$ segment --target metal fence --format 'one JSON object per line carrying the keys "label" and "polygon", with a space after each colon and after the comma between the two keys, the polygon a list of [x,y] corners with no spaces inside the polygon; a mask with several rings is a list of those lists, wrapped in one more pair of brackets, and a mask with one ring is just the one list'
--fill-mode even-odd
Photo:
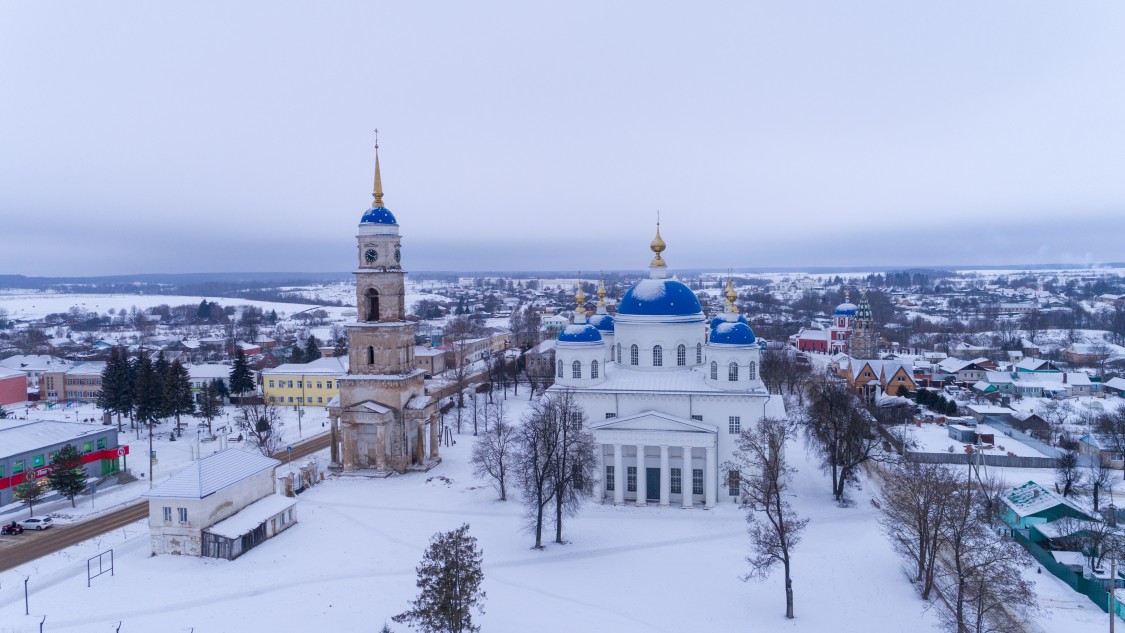
{"label": "metal fence", "polygon": [[[973,454],[972,459],[975,463],[988,466],[1024,468],[1055,468],[1058,462],[1055,458],[1043,457],[1028,457],[986,454]],[[961,465],[968,463],[969,455],[962,452],[946,453],[908,451],[904,454],[905,460],[921,463],[956,464]]]}
{"label": "metal fence", "polygon": [[[1018,530],[1013,532],[1014,539],[1026,548],[1042,567],[1050,572],[1077,592],[1086,596],[1107,614],[1109,610],[1109,593],[1099,581],[1085,577],[1059,562],[1046,550],[1030,540],[1029,536]],[[1120,617],[1125,618],[1125,606],[1119,601],[1115,601],[1115,613]]]}

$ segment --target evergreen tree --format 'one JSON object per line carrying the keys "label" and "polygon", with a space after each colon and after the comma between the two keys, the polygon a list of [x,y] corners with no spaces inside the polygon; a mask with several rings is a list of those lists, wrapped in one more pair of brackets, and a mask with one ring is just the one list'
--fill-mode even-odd
{"label": "evergreen tree", "polygon": [[41,480],[35,480],[24,484],[16,486],[14,493],[15,499],[28,507],[29,511],[29,517],[34,516],[33,508],[35,504],[39,503],[46,493],[46,489]]}
{"label": "evergreen tree", "polygon": [[214,418],[221,414],[222,409],[222,405],[216,384],[222,382],[215,379],[210,382],[204,384],[200,394],[199,411],[199,415],[207,421],[208,434],[212,435],[212,422]]}
{"label": "evergreen tree", "polygon": [[4,407],[0,406],[0,420],[7,419],[9,419],[10,414],[8,412]]}
{"label": "evergreen tree", "polygon": [[398,623],[405,622],[425,633],[459,633],[479,631],[480,627],[472,623],[472,611],[474,606],[479,613],[483,613],[483,601],[487,594],[480,588],[483,580],[482,552],[477,545],[477,539],[468,535],[469,524],[464,524],[459,528],[449,532],[435,534],[417,570],[419,594],[409,610],[391,618]]}
{"label": "evergreen tree", "polygon": [[118,430],[121,431],[121,416],[131,414],[133,406],[133,378],[127,353],[122,349],[115,347],[111,351],[110,358],[102,372],[102,390],[99,394],[97,403],[100,408],[117,415],[118,421]]}
{"label": "evergreen tree", "polygon": [[297,344],[294,344],[290,351],[289,362],[298,364],[306,362],[303,348]]}
{"label": "evergreen tree", "polygon": [[278,320],[278,316],[275,310],[271,310],[267,318],[270,325],[276,325]]}
{"label": "evergreen tree", "polygon": [[236,356],[230,375],[229,388],[232,393],[238,396],[254,391],[255,387],[253,375],[248,362],[242,349],[238,349]]}
{"label": "evergreen tree", "polygon": [[211,381],[220,399],[224,399],[229,398],[231,394],[226,382],[220,378],[216,378]]}
{"label": "evergreen tree", "polygon": [[181,415],[193,415],[195,411],[194,401],[191,386],[189,373],[186,367],[177,358],[169,367],[164,382],[162,404],[164,417],[175,416],[177,433],[181,435],[180,422]]}
{"label": "evergreen tree", "polygon": [[333,356],[339,358],[345,358],[348,352],[348,342],[346,336],[338,336],[334,341]]}
{"label": "evergreen tree", "polygon": [[142,352],[138,357],[136,365],[136,376],[134,384],[135,417],[138,423],[149,427],[158,422],[162,414],[163,384],[156,372],[154,365],[148,355]]}
{"label": "evergreen tree", "polygon": [[85,489],[87,484],[87,475],[83,466],[82,455],[74,445],[66,444],[52,459],[47,481],[51,488],[71,501],[72,507],[76,506],[74,498]]}
{"label": "evergreen tree", "polygon": [[163,351],[159,351],[156,361],[153,364],[153,368],[160,387],[157,392],[158,406],[160,412],[159,417],[166,417],[164,414],[165,406],[163,402],[163,387],[167,379],[170,365],[164,355]]}
{"label": "evergreen tree", "polygon": [[310,335],[307,340],[304,350],[304,362],[308,363],[317,360],[322,357],[319,347],[319,343],[314,336]]}

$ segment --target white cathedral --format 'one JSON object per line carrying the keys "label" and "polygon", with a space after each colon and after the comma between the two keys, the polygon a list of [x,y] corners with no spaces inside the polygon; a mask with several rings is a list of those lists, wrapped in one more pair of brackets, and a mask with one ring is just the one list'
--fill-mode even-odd
{"label": "white cathedral", "polygon": [[605,289],[600,287],[597,313],[586,322],[583,291],[578,290],[575,321],[560,333],[556,347],[556,377],[548,395],[569,390],[588,418],[588,428],[597,440],[598,478],[594,495],[600,502],[712,507],[721,501],[737,501],[737,473],[721,473],[722,463],[732,459],[739,434],[764,416],[784,417],[783,399],[769,395],[759,377],[760,347],[745,317],[738,314],[733,287],[728,282],[724,312],[707,323],[698,299],[686,285],[670,277],[661,253],[666,249],[657,225],[649,277],[625,291],[615,317],[606,313]]}

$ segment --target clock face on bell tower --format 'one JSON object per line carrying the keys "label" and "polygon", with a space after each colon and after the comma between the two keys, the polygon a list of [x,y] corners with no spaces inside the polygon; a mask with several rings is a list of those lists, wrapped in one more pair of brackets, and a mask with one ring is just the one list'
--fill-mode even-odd
{"label": "clock face on bell tower", "polygon": [[378,258],[378,251],[374,248],[369,248],[365,251],[364,258],[367,264],[373,264],[377,262]]}

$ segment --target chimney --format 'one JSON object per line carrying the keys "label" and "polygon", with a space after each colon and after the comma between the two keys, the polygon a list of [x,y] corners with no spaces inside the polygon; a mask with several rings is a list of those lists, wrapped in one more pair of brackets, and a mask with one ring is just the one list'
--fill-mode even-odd
{"label": "chimney", "polygon": [[1063,374],[1063,381],[1062,381],[1065,385],[1067,382],[1067,377],[1068,375],[1065,371]]}

